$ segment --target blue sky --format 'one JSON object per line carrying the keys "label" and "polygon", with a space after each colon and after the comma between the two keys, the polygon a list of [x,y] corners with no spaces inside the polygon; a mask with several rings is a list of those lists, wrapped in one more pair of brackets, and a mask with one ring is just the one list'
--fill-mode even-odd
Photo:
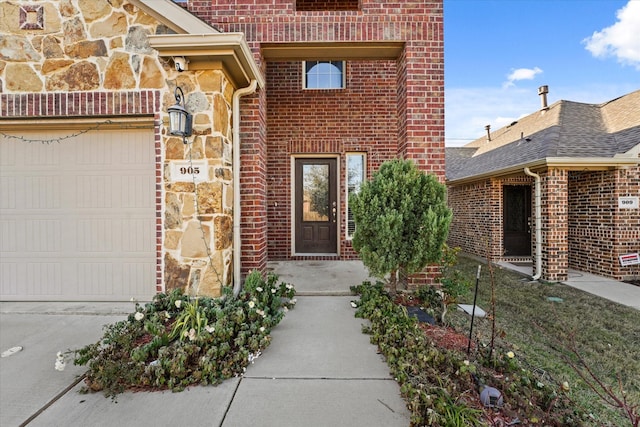
{"label": "blue sky", "polygon": [[640,0],[444,0],[445,50],[445,86],[446,146],[460,146],[485,135],[484,126],[490,124],[493,131],[541,108],[537,88],[542,85],[549,85],[548,104],[562,99],[590,103],[605,102],[640,88]]}

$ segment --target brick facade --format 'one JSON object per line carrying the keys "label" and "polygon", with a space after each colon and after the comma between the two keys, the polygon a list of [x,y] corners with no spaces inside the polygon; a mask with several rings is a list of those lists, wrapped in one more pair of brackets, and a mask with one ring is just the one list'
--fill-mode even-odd
{"label": "brick facade", "polygon": [[[637,279],[640,274],[640,266],[620,266],[619,255],[640,252],[640,213],[637,209],[619,209],[618,198],[622,196],[640,196],[640,167],[604,171],[569,171],[561,169],[551,169],[540,172],[542,187],[541,195],[542,239],[542,279],[553,282],[567,280],[569,268],[621,280]],[[486,258],[490,255],[494,261],[509,259],[504,253],[503,238],[503,195],[502,190],[505,185],[532,185],[532,207],[534,203],[533,178],[524,175],[505,178],[490,178],[471,183],[448,186],[448,203],[454,214],[448,241],[449,245],[459,247],[465,252]],[[534,227],[536,214],[532,208],[531,260],[535,262],[536,246]]]}
{"label": "brick facade", "polygon": [[269,63],[267,69],[268,136],[267,140],[268,162],[268,188],[269,258],[276,260],[289,259],[291,255],[291,155],[326,154],[340,155],[340,237],[340,259],[353,259],[357,257],[346,237],[346,200],[345,193],[346,171],[345,154],[349,152],[365,153],[369,175],[384,161],[395,157],[397,152],[396,75],[396,63],[389,61],[381,63],[363,61],[347,63],[347,82],[345,90],[305,90],[301,88],[302,68],[300,62]]}
{"label": "brick facade", "polygon": [[576,172],[569,172],[569,267],[595,274],[607,275],[619,280],[629,280],[640,276],[640,265],[621,267],[618,256],[640,251],[640,212],[636,209],[619,209],[618,204],[618,196],[640,196],[640,167],[610,171]]}
{"label": "brick facade", "polygon": [[[172,33],[170,22],[161,23],[143,12],[141,5],[131,1],[81,0],[66,2],[42,1],[43,19],[32,26],[20,21],[20,3],[0,2],[0,14],[7,17],[0,26],[7,35],[0,62],[0,115],[6,119],[32,120],[38,118],[69,120],[80,117],[148,117],[156,140],[156,229],[158,268],[157,291],[173,286],[197,287],[212,278],[207,266],[215,266],[219,285],[229,285],[232,273],[229,231],[240,232],[242,276],[254,269],[265,271],[267,259],[291,259],[291,160],[293,155],[337,156],[339,163],[339,252],[330,259],[352,259],[356,257],[346,237],[345,153],[365,152],[369,177],[383,161],[396,157],[411,158],[423,169],[444,179],[444,84],[443,1],[385,2],[374,0],[316,2],[288,0],[190,0],[179,5],[200,19],[225,33],[243,33],[260,72],[269,84],[240,99],[240,117],[230,117],[231,103],[235,81],[222,66],[194,67],[179,74],[169,56],[150,47],[149,36]],[[383,42],[400,46],[394,57],[347,60],[347,89],[340,91],[301,91],[301,62],[303,58],[276,60],[263,56],[263,46],[295,42],[300,50],[320,42],[333,47],[345,42]],[[206,161],[209,178],[204,184],[175,183],[170,175],[172,162],[187,161],[188,153],[181,141],[166,134],[166,109],[174,103],[173,91],[176,86],[183,88],[188,110],[194,113],[193,159]],[[240,120],[240,165],[229,164],[232,123]],[[240,186],[242,216],[240,225],[230,223],[233,186]],[[194,222],[201,223],[206,245],[215,250],[213,256],[202,253],[202,242],[195,243]],[[202,216],[191,208],[195,199],[209,210]],[[240,167],[240,183],[231,181],[232,168]],[[429,281],[428,276],[417,276],[417,281]]]}
{"label": "brick facade", "polygon": [[[267,259],[292,259],[290,214],[291,204],[290,161],[293,154],[337,155],[341,166],[340,195],[344,194],[344,154],[351,151],[367,152],[367,171],[370,175],[382,161],[395,157],[411,158],[423,169],[444,179],[444,88],[443,1],[431,1],[390,3],[371,0],[317,2],[286,0],[275,2],[268,0],[190,0],[186,7],[198,17],[223,31],[244,33],[254,52],[257,62],[265,71],[267,83],[266,94],[259,93],[243,103],[243,112],[251,104],[259,112],[242,114],[242,170],[241,185],[243,193],[242,269],[244,274],[253,269],[263,270]],[[301,91],[301,61],[270,61],[262,56],[263,44],[333,42],[366,42],[370,41],[404,41],[402,53],[394,61],[347,61],[347,89],[343,91]],[[346,237],[345,223],[341,219],[338,253],[334,259],[353,259],[355,255]],[[345,216],[345,200],[341,195],[340,216]],[[318,11],[320,2],[327,7]]]}

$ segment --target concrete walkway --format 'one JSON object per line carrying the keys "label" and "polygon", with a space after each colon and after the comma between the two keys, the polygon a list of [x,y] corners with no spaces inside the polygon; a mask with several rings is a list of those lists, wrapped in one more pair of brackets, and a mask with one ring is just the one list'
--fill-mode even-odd
{"label": "concrete walkway", "polygon": [[[568,279],[562,283],[589,293],[612,301],[627,306],[640,310],[640,287],[626,283],[580,271],[569,269]],[[517,271],[531,277],[533,273],[533,267],[529,265],[518,265],[506,262],[499,262],[498,265],[511,270]]]}
{"label": "concrete walkway", "polygon": [[409,426],[409,415],[396,382],[390,377],[387,365],[361,330],[363,319],[355,319],[348,294],[349,286],[358,284],[367,277],[364,268],[350,262],[343,264],[344,274],[332,263],[306,266],[277,263],[271,266],[282,280],[300,287],[297,305],[272,332],[272,344],[241,378],[231,379],[216,387],[193,387],[181,393],[163,392],[125,393],[112,400],[100,394],[81,394],[77,378],[85,370],[69,363],[63,372],[54,371],[56,351],[81,347],[100,338],[102,326],[124,318],[134,309],[132,304],[24,303],[0,303],[0,351],[19,345],[23,350],[0,360],[0,423],[3,427],[24,425],[33,426],[223,426]]}
{"label": "concrete walkway", "polygon": [[[241,378],[231,379],[216,387],[193,387],[181,393],[163,392],[124,393],[112,401],[101,394],[80,394],[79,377],[85,369],[68,363],[64,372],[54,371],[56,352],[80,347],[98,340],[102,334],[102,326],[124,318],[135,309],[132,303],[0,303],[0,352],[16,346],[22,347],[21,351],[0,359],[0,426],[136,426],[283,426],[409,426],[409,415],[396,382],[389,376],[388,367],[361,329],[364,319],[355,319],[348,288],[367,279],[368,275],[361,262],[292,261],[270,263],[268,267],[277,273],[282,281],[294,284],[299,293],[297,305],[272,332],[272,344]],[[640,309],[640,288],[573,271],[566,284]],[[515,269],[527,268],[511,265],[504,267]]]}

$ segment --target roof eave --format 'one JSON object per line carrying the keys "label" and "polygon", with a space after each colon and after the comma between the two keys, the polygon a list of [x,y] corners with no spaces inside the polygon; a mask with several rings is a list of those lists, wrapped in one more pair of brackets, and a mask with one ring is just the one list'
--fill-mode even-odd
{"label": "roof eave", "polygon": [[220,32],[192,14],[179,5],[170,0],[129,0],[132,4],[142,10],[147,14],[177,33],[185,34],[192,33],[216,33]]}
{"label": "roof eave", "polygon": [[575,171],[598,170],[605,170],[621,168],[640,165],[640,157],[587,157],[583,158],[567,157],[551,157],[530,162],[526,162],[505,168],[475,175],[468,176],[446,181],[447,185],[457,185],[464,184],[490,178],[495,178],[510,175],[521,172],[526,168],[535,171],[552,167]]}
{"label": "roof eave", "polygon": [[185,57],[188,61],[188,70],[210,69],[220,63],[226,71],[236,87],[244,87],[249,85],[252,80],[256,80],[259,87],[264,88],[265,81],[257,65],[243,33],[214,33],[210,34],[187,34],[155,35],[149,36],[150,46],[158,51],[160,56],[171,57]]}

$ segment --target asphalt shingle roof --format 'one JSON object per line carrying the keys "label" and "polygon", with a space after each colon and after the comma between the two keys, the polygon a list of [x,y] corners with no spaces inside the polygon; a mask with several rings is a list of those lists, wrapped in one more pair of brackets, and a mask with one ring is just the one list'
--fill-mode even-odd
{"label": "asphalt shingle roof", "polygon": [[481,138],[462,147],[446,148],[446,177],[449,181],[495,172],[519,165],[524,165],[548,158],[610,158],[626,153],[636,146],[640,144],[640,90],[602,104],[587,104],[568,101],[558,101],[545,110],[538,111],[492,133],[490,142],[485,138]]}

